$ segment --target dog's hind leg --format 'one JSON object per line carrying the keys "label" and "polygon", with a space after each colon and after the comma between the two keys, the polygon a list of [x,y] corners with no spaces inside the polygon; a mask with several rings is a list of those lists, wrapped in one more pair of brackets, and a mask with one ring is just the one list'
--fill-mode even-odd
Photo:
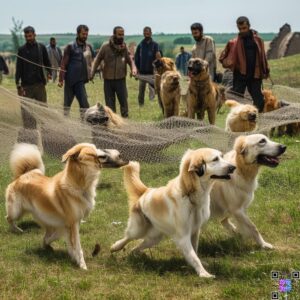
{"label": "dog's hind leg", "polygon": [[226,230],[232,235],[237,233],[237,231],[236,226],[232,223],[228,217],[227,217],[221,221],[221,223]]}
{"label": "dog's hind leg", "polygon": [[209,122],[211,125],[215,125],[216,111],[216,110],[212,108],[208,108],[208,116]]}
{"label": "dog's hind leg", "polygon": [[153,228],[149,229],[143,241],[136,247],[131,251],[134,253],[136,253],[144,250],[145,249],[150,248],[158,244],[161,240],[163,236],[163,234],[159,231],[152,227]]}
{"label": "dog's hind leg", "polygon": [[6,210],[7,214],[6,219],[10,226],[11,230],[17,233],[21,233],[24,231],[16,225],[15,221],[16,221],[21,218],[24,212],[23,211],[22,205],[20,199],[15,199],[17,198],[12,195],[11,196],[9,189],[8,189],[6,193]]}
{"label": "dog's hind leg", "polygon": [[238,223],[238,228],[239,230],[243,236],[249,236],[253,238],[256,242],[259,245],[263,248],[271,249],[275,248],[269,243],[265,242],[255,225],[243,211],[238,212],[233,215]]}
{"label": "dog's hind leg", "polygon": [[116,242],[111,246],[110,251],[113,252],[119,251],[123,249],[126,245],[126,244],[135,239],[139,239],[144,237],[147,233],[148,230],[150,226],[150,223],[145,220],[145,218],[142,214],[138,213],[132,213],[128,221],[128,224],[126,229],[124,238]]}
{"label": "dog's hind leg", "polygon": [[182,252],[186,260],[196,271],[200,277],[212,278],[216,277],[215,276],[207,272],[203,266],[192,245],[190,236],[189,236],[178,239],[179,238],[174,238],[174,240],[177,246]]}
{"label": "dog's hind leg", "polygon": [[61,236],[61,232],[60,232],[56,229],[50,228],[46,228],[46,232],[44,237],[43,240],[43,247],[47,248],[46,247],[50,246],[50,244],[56,240]]}
{"label": "dog's hind leg", "polygon": [[81,269],[87,270],[87,267],[84,258],[83,253],[80,242],[79,229],[79,223],[75,223],[70,226],[70,227],[66,232],[66,239],[67,243],[68,251],[70,255],[76,262]]}

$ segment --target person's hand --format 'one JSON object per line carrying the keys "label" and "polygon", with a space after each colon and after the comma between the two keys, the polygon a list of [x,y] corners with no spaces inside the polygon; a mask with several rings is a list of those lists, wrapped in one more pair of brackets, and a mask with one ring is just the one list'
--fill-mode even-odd
{"label": "person's hand", "polygon": [[63,86],[63,81],[59,81],[57,85],[58,85],[58,87],[62,88]]}
{"label": "person's hand", "polygon": [[133,77],[135,77],[137,75],[137,71],[138,70],[134,69],[130,72],[130,76]]}
{"label": "person's hand", "polygon": [[52,80],[52,74],[48,73],[47,78],[48,81]]}

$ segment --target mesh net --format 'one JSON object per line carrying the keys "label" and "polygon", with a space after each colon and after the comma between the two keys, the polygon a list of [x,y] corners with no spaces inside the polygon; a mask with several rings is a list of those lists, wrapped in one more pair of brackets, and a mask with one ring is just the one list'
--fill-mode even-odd
{"label": "mesh net", "polygon": [[[27,98],[23,98],[0,86],[0,138],[1,142],[0,153],[1,160],[6,162],[13,145],[17,142],[25,142],[38,144],[46,154],[60,159],[62,154],[76,143],[85,142],[93,143],[100,148],[111,148],[119,150],[125,159],[136,160],[152,163],[178,161],[188,145],[206,146],[225,151],[231,149],[233,141],[240,133],[228,133],[222,128],[215,126],[211,126],[203,122],[180,117],[174,117],[155,122],[138,122],[126,120],[125,124],[119,128],[110,128],[98,125],[92,126],[79,118],[77,112],[71,112],[70,117],[65,117],[61,107],[49,104],[46,106]],[[273,86],[272,91],[279,99],[287,101],[291,104],[271,112],[259,115],[257,132],[267,134],[271,128],[283,125],[300,122],[300,90],[283,86]],[[249,98],[227,93],[227,98],[233,98],[244,103],[250,103]],[[22,119],[22,114],[29,114],[28,123],[24,129]],[[187,87],[187,83],[183,80],[183,90]]]}

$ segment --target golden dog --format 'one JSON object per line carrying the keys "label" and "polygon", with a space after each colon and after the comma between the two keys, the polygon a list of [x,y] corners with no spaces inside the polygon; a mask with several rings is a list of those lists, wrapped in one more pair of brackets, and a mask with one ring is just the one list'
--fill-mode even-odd
{"label": "golden dog", "polygon": [[161,76],[167,71],[176,71],[176,67],[174,61],[170,58],[164,57],[162,57],[157,59],[153,62],[154,72],[155,77],[154,84],[155,90],[158,96],[158,101],[164,115],[164,109],[161,97]]}
{"label": "golden dog", "polygon": [[[271,90],[263,90],[264,99],[265,103],[264,104],[264,108],[263,112],[265,113],[273,111],[281,108],[281,107],[289,105],[290,104],[283,102],[285,101],[278,101],[277,97],[273,94]],[[278,129],[278,135],[282,135],[286,133],[292,136],[300,133],[300,123],[298,122],[299,123],[294,123],[288,124],[284,126],[279,126]],[[273,128],[271,132],[271,135],[273,135],[275,130],[275,128]]]}
{"label": "golden dog", "polygon": [[112,252],[121,250],[130,241],[136,239],[143,239],[143,242],[134,249],[134,251],[140,251],[152,247],[158,243],[164,235],[170,236],[181,251],[187,261],[196,271],[200,277],[213,277],[203,267],[197,253],[200,230],[203,224],[208,220],[210,213],[209,208],[210,198],[209,194],[216,179],[230,179],[230,174],[234,171],[235,167],[223,159],[221,152],[211,149],[207,149],[188,150],[184,155],[181,161],[179,176],[172,180],[165,186],[158,188],[149,188],[144,185],[140,179],[140,167],[138,162],[131,162],[128,166],[124,167],[124,182],[129,198],[129,218],[127,227],[124,238],[114,243],[111,248]]}
{"label": "golden dog", "polygon": [[112,111],[108,106],[104,106],[102,105],[98,102],[97,104],[87,109],[84,116],[85,116],[85,120],[89,123],[93,125],[101,125],[106,126],[110,128],[114,128],[115,127],[120,128],[125,124],[125,120],[121,117]]}
{"label": "golden dog", "polygon": [[188,117],[194,119],[196,112],[198,120],[203,120],[205,115],[206,110],[208,114],[209,123],[214,125],[216,117],[216,111],[219,105],[220,108],[221,98],[219,101],[219,97],[223,97],[220,92],[218,86],[211,81],[208,69],[208,64],[206,61],[199,58],[193,58],[189,60],[188,67],[188,74],[190,78],[190,82],[188,90],[187,99],[187,107]]}
{"label": "golden dog", "polygon": [[276,167],[279,163],[279,156],[285,152],[286,146],[273,142],[264,135],[260,134],[255,134],[247,136],[241,136],[236,139],[234,149],[226,154],[224,158],[232,164],[236,166],[236,170],[229,181],[225,183],[220,181],[216,182],[211,191],[211,213],[212,217],[219,217],[222,221],[222,225],[231,233],[235,233],[237,230],[236,226],[229,220],[232,216],[237,223],[239,232],[245,237],[252,237],[260,247],[270,249],[274,247],[269,243],[265,242],[263,238],[256,227],[249,218],[246,211],[250,205],[254,198],[254,193],[257,188],[258,173],[261,166]]}
{"label": "golden dog", "polygon": [[82,269],[87,269],[80,242],[79,229],[80,221],[88,215],[95,205],[96,188],[101,168],[110,167],[119,167],[127,164],[119,156],[119,152],[115,150],[102,150],[98,149],[92,144],[83,143],[75,146],[66,152],[63,156],[62,161],[67,163],[64,170],[53,177],[45,177],[44,172],[45,168],[39,151],[36,146],[29,144],[17,144],[11,154],[10,163],[12,171],[14,175],[14,181],[6,188],[6,202],[7,220],[13,230],[22,233],[22,229],[17,226],[15,222],[22,217],[24,213],[30,212],[36,220],[46,231],[43,241],[43,246],[49,246],[54,241],[64,236],[66,240],[69,254]]}
{"label": "golden dog", "polygon": [[161,84],[160,93],[163,106],[164,110],[164,114],[165,118],[167,118],[173,116],[178,116],[179,114],[179,107],[181,94],[180,89],[180,76],[179,72],[175,71],[166,71],[161,77]]}
{"label": "golden dog", "polygon": [[225,105],[231,108],[231,112],[227,115],[226,122],[225,130],[229,132],[247,132],[255,130],[257,125],[257,121],[258,111],[256,107],[252,105],[248,104],[241,104],[238,102],[234,100],[226,100]]}

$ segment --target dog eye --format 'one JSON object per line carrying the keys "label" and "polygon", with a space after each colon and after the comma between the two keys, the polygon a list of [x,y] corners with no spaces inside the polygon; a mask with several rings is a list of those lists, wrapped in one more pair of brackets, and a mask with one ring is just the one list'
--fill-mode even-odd
{"label": "dog eye", "polygon": [[215,157],[213,160],[213,162],[215,162],[219,160],[219,157]]}
{"label": "dog eye", "polygon": [[261,139],[259,142],[259,144],[265,144],[266,143],[266,139]]}

